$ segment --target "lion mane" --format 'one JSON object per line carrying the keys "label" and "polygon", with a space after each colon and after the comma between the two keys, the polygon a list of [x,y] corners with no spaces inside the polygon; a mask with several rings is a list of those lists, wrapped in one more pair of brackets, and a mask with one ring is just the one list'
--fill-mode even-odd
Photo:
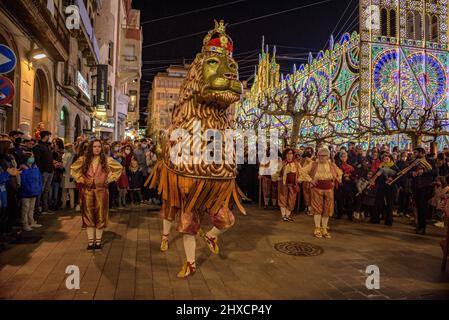
{"label": "lion mane", "polygon": [[[175,129],[185,129],[192,137],[194,130],[194,121],[200,121],[202,134],[209,129],[221,130],[223,144],[225,140],[225,129],[232,129],[232,121],[228,116],[226,112],[227,108],[235,101],[235,96],[228,92],[221,92],[204,94],[205,85],[203,77],[203,64],[206,59],[216,55],[215,53],[200,53],[196,57],[189,69],[185,80],[182,85],[178,102],[174,107],[172,115],[173,120],[168,133],[169,136]],[[186,175],[204,177],[235,177],[236,173],[236,165],[231,163],[226,163],[225,159],[224,144],[222,150],[222,162],[219,164],[214,163],[210,164],[203,163],[197,164],[183,162],[178,164],[168,163],[172,146],[169,142],[166,147],[165,157],[167,165],[176,172]],[[203,155],[206,151],[207,143],[202,138],[200,148]],[[198,141],[193,141],[191,150],[196,150]],[[221,101],[220,105],[213,103],[207,103],[204,101],[217,101]]]}

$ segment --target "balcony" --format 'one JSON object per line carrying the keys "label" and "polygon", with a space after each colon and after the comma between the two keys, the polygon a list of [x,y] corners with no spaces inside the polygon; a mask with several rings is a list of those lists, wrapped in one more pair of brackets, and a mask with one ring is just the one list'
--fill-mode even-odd
{"label": "balcony", "polygon": [[64,69],[64,80],[63,87],[64,91],[70,95],[70,96],[74,97],[78,96],[79,92],[77,86],[76,79],[77,81],[76,74],[76,70],[74,66],[68,63],[66,63],[66,65]]}
{"label": "balcony", "polygon": [[0,7],[4,8],[7,13],[17,22],[22,25],[23,29],[31,33],[38,41],[38,45],[45,49],[49,55],[57,61],[63,61],[68,59],[69,53],[69,32],[65,25],[65,18],[61,14],[59,8],[55,5],[52,13],[47,7],[47,0],[16,0],[12,1],[0,1]]}
{"label": "balcony", "polygon": [[81,26],[82,32],[74,32],[76,37],[77,37],[80,45],[86,48],[83,53],[87,56],[88,62],[90,64],[98,64],[100,60],[100,51],[93,27],[86,8],[83,0],[75,0],[74,3],[78,6],[81,20]]}
{"label": "balcony", "polygon": [[120,77],[123,82],[127,82],[133,80],[137,78],[140,79],[141,77],[141,63],[142,41],[142,29],[138,26],[122,25],[121,29],[122,45],[120,59]]}

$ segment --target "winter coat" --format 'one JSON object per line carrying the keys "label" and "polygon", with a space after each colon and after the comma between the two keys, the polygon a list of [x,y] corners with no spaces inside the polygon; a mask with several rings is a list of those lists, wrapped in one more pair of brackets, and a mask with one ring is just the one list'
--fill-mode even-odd
{"label": "winter coat", "polygon": [[36,165],[31,166],[25,165],[20,166],[22,170],[21,177],[21,183],[20,194],[21,198],[32,198],[40,196],[42,192],[43,187],[42,182],[42,177],[41,173],[39,169]]}
{"label": "winter coat", "polygon": [[127,172],[128,179],[129,183],[129,189],[139,189],[142,187],[143,183],[143,174],[141,170],[139,169],[135,171],[132,171],[130,168]]}
{"label": "winter coat", "polygon": [[50,151],[49,143],[44,143],[46,142],[39,141],[37,145],[33,148],[33,152],[35,156],[36,164],[42,173],[44,172],[48,173],[52,173],[54,171],[53,158],[53,154],[51,150]]}
{"label": "winter coat", "polygon": [[52,182],[61,183],[62,183],[63,179],[64,169],[62,166],[63,165],[62,161],[63,153],[54,151],[53,154],[53,158],[55,162],[54,163],[54,173]]}

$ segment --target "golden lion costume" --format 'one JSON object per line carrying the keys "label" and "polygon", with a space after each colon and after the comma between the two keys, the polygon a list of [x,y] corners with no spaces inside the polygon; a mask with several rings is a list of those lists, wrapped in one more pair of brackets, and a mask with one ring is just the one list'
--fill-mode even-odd
{"label": "golden lion costume", "polygon": [[[239,100],[242,93],[242,85],[238,78],[237,62],[232,58],[233,42],[225,32],[224,21],[215,22],[215,27],[204,39],[202,52],[198,54],[190,67],[180,93],[180,98],[173,111],[173,120],[168,132],[168,138],[177,130],[185,130],[192,138],[191,151],[187,158],[179,153],[180,141],[168,141],[165,146],[164,156],[153,170],[147,181],[152,189],[158,182],[158,192],[162,195],[163,203],[161,211],[164,226],[161,250],[168,251],[168,236],[172,222],[178,219],[177,230],[184,234],[184,244],[187,260],[178,276],[185,277],[195,272],[195,236],[199,233],[202,220],[205,214],[209,215],[214,227],[206,234],[201,234],[212,252],[218,254],[217,236],[234,225],[235,220],[230,208],[231,202],[236,204],[240,211],[246,214],[239,200],[241,193],[235,181],[237,164],[226,161],[226,152],[222,152],[222,163],[207,163],[201,159],[196,165],[193,159],[195,150],[200,150],[202,155],[206,152],[208,142],[201,138],[195,138],[195,124],[200,124],[202,135],[208,128],[220,131],[224,142],[226,129],[231,129],[231,121],[225,112],[231,104]],[[181,161],[171,162],[173,155],[182,156]]]}

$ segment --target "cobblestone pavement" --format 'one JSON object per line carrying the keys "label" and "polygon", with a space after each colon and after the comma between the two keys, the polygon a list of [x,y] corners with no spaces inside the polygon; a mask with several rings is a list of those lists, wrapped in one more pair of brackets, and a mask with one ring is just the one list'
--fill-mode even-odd
{"label": "cobblestone pavement", "polygon": [[[188,279],[178,279],[176,276],[184,260],[182,237],[174,231],[170,239],[170,250],[165,253],[159,252],[161,222],[158,216],[158,207],[146,207],[111,212],[110,224],[104,235],[105,246],[101,252],[91,253],[86,252],[86,235],[81,229],[80,213],[64,211],[52,216],[45,216],[40,221],[45,227],[31,234],[42,236],[42,240],[36,243],[15,245],[0,254],[0,299],[288,299],[449,299],[449,271],[442,275],[440,268],[442,253],[439,242],[443,237],[444,230],[430,226],[426,236],[414,235],[412,226],[405,223],[396,223],[393,227],[350,222],[346,220],[331,220],[332,239],[315,239],[312,235],[313,218],[302,214],[295,217],[295,222],[289,223],[280,221],[280,213],[272,210],[261,210],[254,206],[247,206],[248,216],[236,216],[236,226],[220,238],[220,255],[213,256],[200,238],[197,243],[197,262],[199,269],[195,276]],[[301,241],[320,246],[325,251],[319,256],[290,256],[273,249],[277,242]],[[81,270],[80,290],[68,290],[65,285],[67,265],[76,265]],[[377,265],[380,269],[380,290],[368,290],[365,285],[367,276],[365,272],[368,265]]]}

